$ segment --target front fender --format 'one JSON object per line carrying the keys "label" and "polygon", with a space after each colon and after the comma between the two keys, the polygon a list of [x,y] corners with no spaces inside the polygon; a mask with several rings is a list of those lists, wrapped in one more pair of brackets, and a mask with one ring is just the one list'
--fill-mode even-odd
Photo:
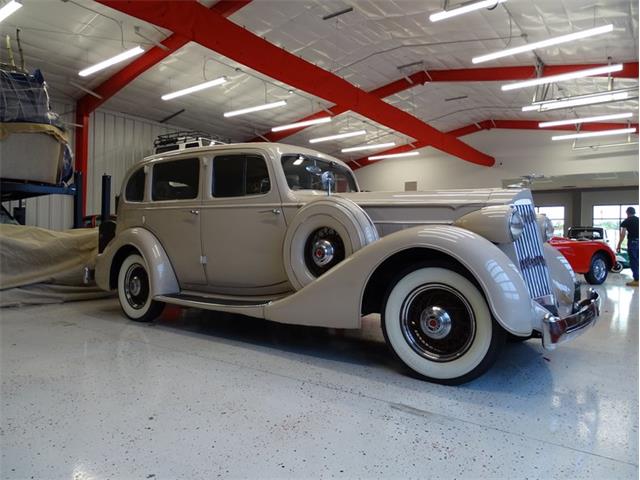
{"label": "front fender", "polygon": [[575,273],[568,260],[558,250],[546,242],[543,249],[544,256],[548,267],[555,296],[558,301],[558,306],[561,316],[571,315],[573,306],[576,281]]}
{"label": "front fender", "polygon": [[496,246],[484,238],[472,232],[455,226],[436,225],[410,228],[386,236],[370,244],[349,257],[315,281],[289,297],[272,303],[265,307],[265,317],[274,321],[341,328],[359,328],[363,295],[369,278],[382,263],[396,253],[413,248],[425,248],[441,252],[457,260],[471,272],[483,290],[489,306],[498,323],[509,332],[521,336],[531,335],[532,329],[532,302],[522,276],[511,260]]}
{"label": "front fender", "polygon": [[179,293],[180,289],[174,270],[164,249],[158,239],[150,232],[143,228],[135,227],[120,232],[107,246],[103,252],[97,256],[95,278],[97,285],[104,290],[111,290],[111,271],[114,260],[121,260],[118,256],[123,248],[132,247],[136,249],[144,259],[148,268],[152,296]]}

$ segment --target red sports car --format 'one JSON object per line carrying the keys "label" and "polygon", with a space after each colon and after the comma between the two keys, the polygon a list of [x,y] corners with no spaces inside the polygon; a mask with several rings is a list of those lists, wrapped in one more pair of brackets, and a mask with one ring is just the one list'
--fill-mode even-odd
{"label": "red sports car", "polygon": [[605,243],[601,241],[585,240],[576,240],[559,237],[554,237],[548,242],[554,247],[558,249],[569,262],[575,272],[583,274],[587,282],[591,284],[601,284],[606,280],[608,273],[616,264],[616,257],[614,251]]}

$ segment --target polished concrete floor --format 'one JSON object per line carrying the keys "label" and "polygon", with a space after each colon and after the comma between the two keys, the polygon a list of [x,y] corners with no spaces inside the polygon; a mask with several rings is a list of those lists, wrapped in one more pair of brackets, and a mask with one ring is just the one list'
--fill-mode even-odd
{"label": "polished concrete floor", "polygon": [[606,298],[602,320],[582,337],[550,354],[542,352],[538,340],[509,345],[490,373],[462,387],[445,387],[419,381],[404,375],[385,349],[376,319],[369,319],[358,334],[287,326],[195,310],[167,316],[155,324],[137,324],[123,319],[115,299],[1,310],[1,479],[72,479],[339,478],[515,478],[638,479],[638,290],[622,286],[626,278],[614,274],[600,290]]}

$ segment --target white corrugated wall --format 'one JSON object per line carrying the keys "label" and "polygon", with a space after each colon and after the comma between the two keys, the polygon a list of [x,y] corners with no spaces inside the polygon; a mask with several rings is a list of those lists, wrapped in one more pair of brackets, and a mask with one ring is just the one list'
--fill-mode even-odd
{"label": "white corrugated wall", "polygon": [[[101,206],[101,178],[104,173],[112,175],[112,199],[111,212],[115,211],[114,197],[119,192],[124,175],[129,167],[136,161],[152,153],[154,139],[158,135],[175,131],[175,127],[123,114],[100,109],[93,113],[90,120],[88,169],[87,176],[87,214],[99,214]],[[71,196],[57,195],[50,195],[26,200],[26,224],[57,230],[71,228],[73,224],[73,200]],[[63,115],[64,122],[72,123],[75,121],[74,105],[52,102],[53,110]],[[74,128],[69,125],[69,135],[72,148],[74,145]],[[10,212],[19,202],[5,202],[4,205]]]}

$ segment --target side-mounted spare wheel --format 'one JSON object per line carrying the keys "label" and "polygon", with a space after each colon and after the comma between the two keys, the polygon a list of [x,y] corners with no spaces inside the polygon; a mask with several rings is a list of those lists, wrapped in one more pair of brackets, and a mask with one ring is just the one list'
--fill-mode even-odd
{"label": "side-mounted spare wheel", "polygon": [[164,308],[164,303],[152,300],[151,289],[148,272],[148,268],[143,257],[136,253],[132,253],[125,258],[120,267],[118,275],[117,287],[118,295],[121,307],[126,316],[133,320],[143,322],[151,321],[160,316]]}
{"label": "side-mounted spare wheel", "polygon": [[377,231],[371,219],[362,208],[350,200],[336,196],[327,196],[311,202],[299,210],[288,227],[284,243],[283,260],[288,279],[297,291],[307,285],[355,252],[378,239]]}
{"label": "side-mounted spare wheel", "polygon": [[382,326],[386,342],[403,364],[420,377],[433,382],[448,384],[459,384],[474,379],[486,371],[494,362],[505,340],[505,332],[493,319],[483,294],[474,283],[455,271],[437,266],[419,266],[398,275],[387,292],[382,311]]}

